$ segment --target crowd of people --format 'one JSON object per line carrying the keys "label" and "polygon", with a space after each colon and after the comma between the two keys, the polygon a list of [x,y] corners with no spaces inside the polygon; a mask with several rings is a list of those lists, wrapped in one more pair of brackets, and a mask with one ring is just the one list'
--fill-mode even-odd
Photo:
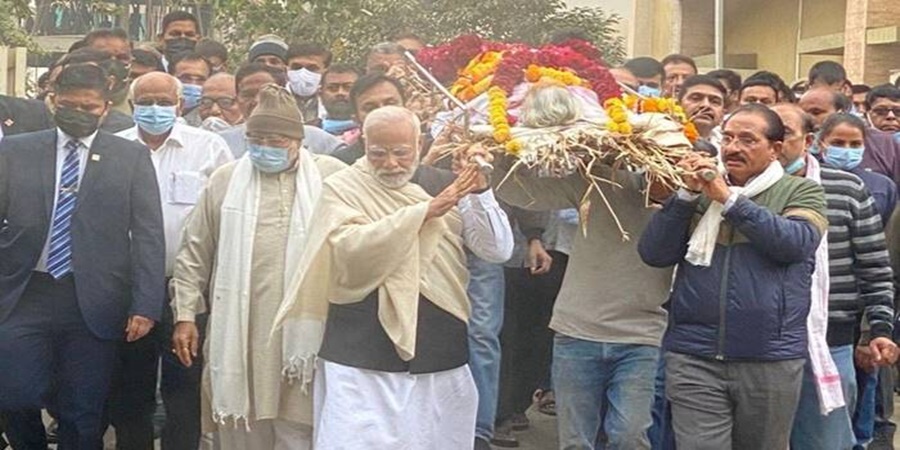
{"label": "crowd of people", "polygon": [[[484,449],[519,446],[516,433],[529,428],[528,408],[556,417],[559,449],[892,449],[893,365],[900,354],[895,339],[895,276],[900,268],[900,219],[893,216],[900,179],[900,87],[853,84],[840,63],[815,63],[807,78],[790,86],[777,74],[762,70],[745,79],[729,69],[700,74],[690,56],[635,57],[610,71],[622,88],[644,96],[677,98],[701,136],[693,154],[678,163],[685,187],[673,192],[647,183],[642,173],[623,167],[596,167],[617,181],[603,197],[617,217],[602,208],[580,209],[590,188],[584,177],[504,179],[517,165],[476,145],[436,164],[419,162],[435,140],[406,105],[406,89],[388,70],[427,45],[413,33],[399,34],[371,48],[361,66],[337,61],[324,45],[264,35],[249,47],[246,61],[232,61],[224,45],[203,36],[199,21],[186,11],[167,14],[155,46],[138,46],[120,29],[92,30],[40,78],[37,100],[0,96],[0,428],[13,450],[100,449],[110,428],[120,450],[168,449]],[[588,39],[576,30],[561,30],[553,40]],[[485,160],[496,165],[492,176],[480,169]],[[620,225],[635,236],[623,241]]]}

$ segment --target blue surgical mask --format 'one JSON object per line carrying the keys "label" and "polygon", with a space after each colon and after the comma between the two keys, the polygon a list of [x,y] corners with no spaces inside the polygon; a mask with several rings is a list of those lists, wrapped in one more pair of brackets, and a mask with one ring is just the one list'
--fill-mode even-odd
{"label": "blue surgical mask", "polygon": [[644,85],[639,85],[637,92],[641,95],[645,97],[661,97],[661,89]]}
{"label": "blue surgical mask", "polygon": [[183,104],[185,110],[191,110],[198,106],[200,102],[202,95],[203,91],[202,86],[190,84],[183,84]]}
{"label": "blue surgical mask", "polygon": [[804,168],[806,164],[805,160],[805,156],[801,156],[789,164],[784,167],[784,171],[788,174],[795,174]]}
{"label": "blue surgical mask", "polygon": [[828,146],[824,157],[824,161],[831,166],[844,170],[851,170],[857,167],[862,161],[864,151],[864,147],[856,148],[852,148],[832,146]]}
{"label": "blue surgical mask", "polygon": [[171,130],[177,120],[176,106],[144,105],[134,105],[133,120],[141,130],[151,135],[161,135]]}
{"label": "blue surgical mask", "polygon": [[358,128],[358,124],[353,120],[336,120],[326,118],[322,120],[322,129],[330,134],[334,135],[338,135],[355,128]]}
{"label": "blue surgical mask", "polygon": [[289,154],[287,149],[253,144],[248,143],[248,155],[251,161],[256,168],[265,173],[277,173],[288,169],[290,162]]}

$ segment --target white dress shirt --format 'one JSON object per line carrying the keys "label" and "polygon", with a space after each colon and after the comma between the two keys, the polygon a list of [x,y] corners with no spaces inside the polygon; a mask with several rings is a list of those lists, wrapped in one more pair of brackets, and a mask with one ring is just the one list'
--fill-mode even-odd
{"label": "white dress shirt", "polygon": [[[46,266],[49,250],[52,226],[56,215],[56,207],[60,186],[60,178],[65,159],[68,152],[66,145],[70,141],[75,139],[57,128],[56,158],[55,177],[55,184],[53,192],[53,207],[49,224],[46,242],[40,258],[36,267],[36,271],[47,272]],[[77,192],[82,183],[91,146],[97,134],[97,130],[89,136],[77,140],[82,143],[77,150],[79,157],[79,167],[78,184],[75,190]]]}
{"label": "white dress shirt", "polygon": [[[156,173],[161,199],[166,247],[166,275],[171,276],[176,256],[181,244],[182,234],[185,222],[197,202],[209,176],[220,166],[232,160],[232,155],[225,141],[215,133],[189,126],[181,122],[177,122],[162,145],[156,150],[151,152],[151,157]],[[118,136],[144,144],[136,126],[118,133]]]}
{"label": "white dress shirt", "polygon": [[458,204],[463,223],[463,237],[465,245],[478,257],[488,262],[500,264],[510,259],[514,246],[514,239],[510,224],[507,216],[500,206],[495,197],[492,188],[482,193],[467,195],[460,200]]}

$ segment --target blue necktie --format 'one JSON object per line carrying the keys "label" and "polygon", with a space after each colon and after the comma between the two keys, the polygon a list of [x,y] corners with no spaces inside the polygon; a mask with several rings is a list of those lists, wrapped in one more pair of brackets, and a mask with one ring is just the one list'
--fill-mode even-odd
{"label": "blue necktie", "polygon": [[60,177],[59,190],[53,219],[47,264],[48,273],[55,279],[59,279],[71,272],[71,223],[77,200],[77,189],[79,181],[79,148],[82,144],[75,139],[65,144],[66,154]]}

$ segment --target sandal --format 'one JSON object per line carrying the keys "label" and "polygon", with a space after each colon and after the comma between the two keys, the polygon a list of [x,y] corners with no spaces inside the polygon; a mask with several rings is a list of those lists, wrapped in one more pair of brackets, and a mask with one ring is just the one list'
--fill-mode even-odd
{"label": "sandal", "polygon": [[556,416],[556,408],[555,397],[552,390],[537,389],[533,396],[533,401],[538,411],[543,414],[551,416]]}

